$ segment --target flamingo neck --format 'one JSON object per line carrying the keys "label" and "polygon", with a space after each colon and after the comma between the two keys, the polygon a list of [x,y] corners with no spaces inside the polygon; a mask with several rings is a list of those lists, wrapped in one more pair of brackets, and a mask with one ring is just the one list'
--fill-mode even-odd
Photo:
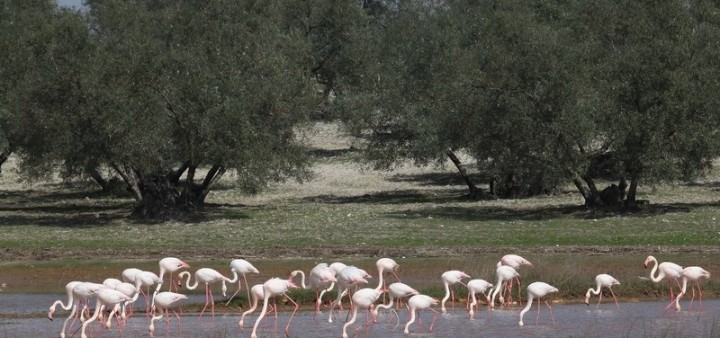
{"label": "flamingo neck", "polygon": [[302,288],[303,289],[308,289],[308,287],[305,283],[305,275],[303,271],[299,270],[296,270],[292,272],[291,275],[294,275],[299,274],[301,277],[301,281],[300,285]]}
{"label": "flamingo neck", "polygon": [[659,264],[658,263],[656,259],[652,259],[653,267],[651,270],[650,275],[650,279],[654,282],[659,282],[663,279],[664,275],[665,274],[658,273],[656,278],[655,276],[656,271],[657,272]]}
{"label": "flamingo neck", "polygon": [[228,280],[229,283],[232,283],[239,282],[238,278],[238,274],[236,270],[235,272],[235,269],[232,269],[232,273],[233,275],[232,279]]}
{"label": "flamingo neck", "polygon": [[[191,274],[189,273],[184,273],[185,276],[187,276],[186,283],[186,288],[190,290],[194,290],[198,287],[199,283],[199,282],[196,277],[194,284],[192,285],[190,285]],[[179,277],[182,278],[182,276]]]}

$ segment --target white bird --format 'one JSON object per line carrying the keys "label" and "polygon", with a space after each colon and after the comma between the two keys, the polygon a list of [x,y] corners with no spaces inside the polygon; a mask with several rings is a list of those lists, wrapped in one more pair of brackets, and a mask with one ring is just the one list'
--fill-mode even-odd
{"label": "white bird", "polygon": [[231,278],[230,283],[235,283],[237,280],[237,289],[227,302],[226,305],[228,305],[233,298],[238,294],[241,289],[241,283],[239,279],[239,275],[242,275],[246,287],[247,293],[248,301],[250,301],[250,291],[248,283],[245,275],[252,273],[259,274],[259,270],[252,265],[251,263],[244,259],[233,259],[230,264],[230,269],[233,275],[232,280]]}
{"label": "white bird", "polygon": [[186,277],[186,288],[189,290],[195,290],[201,282],[205,284],[205,304],[199,316],[201,318],[209,304],[211,307],[211,313],[214,318],[214,300],[210,286],[211,283],[221,282],[222,286],[221,288],[223,296],[226,296],[227,288],[226,283],[232,280],[216,270],[209,268],[202,268],[195,271],[195,281],[193,285],[190,285],[190,273],[187,271],[183,271],[178,275],[181,280]]}
{"label": "white bird", "polygon": [[63,304],[62,300],[58,300],[53,303],[49,308],[48,315],[48,319],[52,321],[53,319],[53,315],[58,305],[65,311],[69,310],[73,307],[74,303],[74,299],[72,289],[77,285],[81,283],[81,281],[72,281],[67,283],[65,287],[66,291],[67,299],[67,305]]}
{"label": "white bird", "polygon": [[100,289],[105,288],[102,284],[86,282],[76,283],[72,290],[72,294],[77,303],[72,306],[71,312],[64,322],[60,336],[61,338],[65,338],[65,333],[67,325],[71,318],[74,318],[81,304],[83,308],[79,309],[81,322],[85,320],[84,315],[88,307],[89,300],[95,298]]}
{"label": "white bird", "polygon": [[173,257],[165,257],[158,262],[159,268],[159,277],[160,281],[157,287],[157,292],[159,292],[163,282],[164,282],[164,274],[168,271],[170,274],[170,280],[169,291],[171,291],[174,283],[173,274],[181,269],[186,268],[190,268],[189,264],[177,258]]}
{"label": "white bird", "polygon": [[[683,269],[682,278],[683,281],[681,291],[676,298],[675,302],[677,311],[681,310],[680,309],[679,300],[685,294],[688,281],[694,282],[697,287],[699,294],[699,301],[702,309],[702,291],[700,287],[699,281],[704,278],[709,279],[711,275],[709,272],[698,266],[691,266]],[[691,307],[695,297],[695,287],[691,285],[692,292],[692,296],[690,306]]]}
{"label": "white bird", "polygon": [[167,291],[156,294],[153,306],[153,313],[157,313],[157,309],[161,313],[158,315],[153,315],[150,321],[149,330],[151,337],[153,334],[155,329],[154,325],[154,321],[162,319],[165,317],[166,326],[169,326],[169,312],[171,309],[178,321],[178,329],[180,331],[181,319],[175,310],[179,305],[181,301],[187,299],[187,296],[182,294]]}
{"label": "white bird", "polygon": [[476,294],[480,293],[484,295],[489,305],[490,301],[489,296],[485,293],[489,290],[492,291],[493,286],[494,285],[482,279],[474,279],[467,282],[468,296],[471,300],[468,306],[468,311],[470,319],[474,319],[474,309],[477,305],[477,301]]}
{"label": "white bird", "polygon": [[135,268],[128,268],[123,270],[121,274],[123,282],[127,282],[133,284],[135,284],[136,280],[135,275],[143,271],[139,269]]}
{"label": "white bird", "polygon": [[[364,288],[357,291],[352,295],[351,299],[352,315],[349,321],[344,324],[342,334],[343,338],[348,338],[347,328],[355,322],[357,318],[357,313],[359,309],[369,309],[379,298],[382,293],[382,289]],[[365,324],[363,326],[367,325],[376,320],[373,316],[373,320],[369,321]]]}
{"label": "white bird", "polygon": [[394,300],[398,300],[399,303],[404,298],[419,294],[419,292],[413,288],[406,284],[401,282],[396,282],[388,285],[387,291],[390,301],[386,304],[380,304],[374,307],[372,311],[373,317],[377,318],[379,309],[388,309],[392,307],[394,303]]}
{"label": "white bird", "polygon": [[598,309],[602,298],[602,292],[601,288],[604,287],[608,288],[615,302],[617,308],[619,308],[618,302],[611,287],[614,285],[618,285],[621,283],[616,279],[608,274],[598,274],[595,279],[596,283],[596,290],[589,288],[585,296],[585,302],[589,307],[589,298],[591,297],[591,293],[595,295],[599,295],[599,299],[597,305]]}
{"label": "white bird", "polygon": [[[521,266],[528,266],[532,267],[532,263],[524,258],[518,255],[514,254],[509,254],[503,256],[497,264],[497,266],[509,266],[516,270],[519,270]],[[518,294],[519,304],[521,305],[522,302],[521,297],[522,291],[522,287],[520,279],[518,275],[506,285],[506,287],[508,294],[508,302],[512,304],[512,297],[513,281],[517,284],[518,288]],[[504,303],[503,297],[502,293],[500,300]]]}
{"label": "white bird", "polygon": [[462,279],[469,278],[471,277],[464,272],[456,270],[450,270],[443,273],[441,277],[445,290],[445,295],[441,303],[441,310],[443,314],[447,312],[445,305],[446,301],[452,297],[453,305],[454,303],[454,293],[451,289],[451,286],[458,283],[466,286],[462,281]]}
{"label": "white bird", "polygon": [[376,266],[378,270],[378,288],[386,288],[384,276],[386,272],[390,272],[399,282],[400,278],[397,276],[396,272],[399,267],[399,264],[391,258],[381,258],[376,261]]}
{"label": "white bird", "polygon": [[316,314],[320,312],[320,307],[322,303],[322,296],[333,289],[337,279],[335,276],[335,272],[325,263],[318,263],[310,272],[308,278],[308,285],[305,284],[305,273],[299,270],[292,271],[290,277],[293,278],[300,273],[301,277],[301,288],[308,290],[313,290],[316,292],[315,311]]}
{"label": "white bird", "polygon": [[[653,267],[650,273],[650,278],[653,282],[657,283],[663,280],[667,280],[669,285],[670,293],[670,305],[675,301],[673,294],[673,287],[671,281],[675,281],[679,289],[681,289],[679,279],[682,275],[684,269],[680,265],[670,262],[663,262],[658,264],[657,259],[653,256],[648,256],[644,262],[644,267],[647,268],[650,262],[654,263]],[[656,271],[658,272],[656,277],[655,275]]]}
{"label": "white bird", "polygon": [[103,312],[106,307],[113,306],[113,308],[107,319],[105,326],[110,329],[111,325],[111,322],[116,313],[120,310],[120,303],[128,301],[132,298],[119,291],[105,287],[101,287],[97,292],[97,302],[94,314],[83,323],[81,333],[81,338],[88,338],[85,332],[87,326],[98,318],[99,314]]}
{"label": "white bird", "polygon": [[[534,299],[538,298],[538,314],[536,319],[536,323],[539,318],[539,307],[540,299],[544,297],[550,293],[558,292],[558,289],[546,283],[542,282],[534,282],[527,286],[528,298],[527,304],[520,314],[519,326],[524,326],[523,319],[524,315],[530,308]],[[551,308],[548,302],[544,301],[550,311],[550,315],[554,324],[554,319]]]}
{"label": "white bird", "polygon": [[[152,301],[148,301],[148,297],[154,297],[157,292],[157,287],[151,296],[150,293],[151,287],[155,286],[161,282],[160,278],[153,272],[149,271],[139,271],[133,276],[134,280],[133,284],[135,285],[137,292],[143,294],[146,306],[146,311],[148,315],[151,315]],[[142,291],[144,286],[146,288],[147,292]]]}
{"label": "white bird", "polygon": [[246,316],[256,310],[258,305],[259,300],[264,298],[263,284],[258,284],[253,286],[250,290],[251,297],[252,299],[252,303],[251,308],[242,313],[241,318],[238,323],[239,327],[243,328],[244,324],[244,320]]}
{"label": "white bird", "polygon": [[[519,274],[513,267],[505,265],[501,265],[496,268],[496,272],[497,280],[495,286],[490,302],[490,307],[494,309],[494,302],[495,298],[501,291],[506,284],[507,283],[512,283],[513,279],[519,276]],[[503,306],[505,303],[502,293],[500,295],[500,302]]]}
{"label": "white bird", "polygon": [[429,309],[434,312],[433,319],[429,328],[429,332],[432,332],[433,327],[436,319],[439,314],[438,312],[430,307],[439,303],[438,299],[427,296],[425,295],[419,294],[411,297],[408,301],[408,305],[410,316],[408,321],[405,326],[404,331],[405,334],[409,334],[409,328],[411,324],[415,321],[416,317],[416,312],[421,311],[425,309]]}
{"label": "white bird", "polygon": [[[270,297],[273,297],[285,295],[291,289],[299,288],[291,279],[272,278],[263,284],[263,307],[260,314],[255,323],[251,334],[251,338],[257,338],[256,332],[260,322],[267,313],[267,309]],[[286,297],[290,302],[294,304],[294,309],[287,324],[285,331],[286,334],[289,338],[289,326],[298,308],[298,304],[289,297]]]}
{"label": "white bird", "polygon": [[336,285],[337,295],[336,301],[332,304],[329,312],[328,322],[332,323],[333,308],[340,303],[342,298],[345,294],[352,293],[351,289],[362,283],[365,284],[370,283],[367,279],[372,277],[364,270],[353,266],[346,266],[337,276],[337,281]]}

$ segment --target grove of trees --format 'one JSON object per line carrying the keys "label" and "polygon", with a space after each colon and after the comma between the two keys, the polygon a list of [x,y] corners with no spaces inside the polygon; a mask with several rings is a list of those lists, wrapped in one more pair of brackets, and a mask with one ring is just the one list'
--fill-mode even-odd
{"label": "grove of trees", "polygon": [[[637,185],[689,179],[703,175],[718,155],[720,115],[716,112],[720,90],[720,6],[712,0],[681,0],[616,2],[560,1],[459,1],[387,0],[383,1],[251,0],[87,0],[82,10],[60,8],[51,0],[0,0],[0,162],[13,152],[18,158],[22,175],[38,179],[59,171],[64,178],[91,177],[108,190],[108,177],[118,176],[135,198],[134,217],[161,218],[201,209],[208,193],[225,173],[232,172],[244,189],[255,192],[271,182],[309,179],[312,157],[298,140],[304,126],[317,119],[335,119],[361,141],[364,161],[384,170],[408,159],[421,166],[452,160],[465,178],[472,198],[513,198],[551,192],[572,181],[589,206],[635,206]],[[479,189],[457,154],[469,154],[490,184],[490,190]],[[617,182],[606,189],[595,185],[599,178]]]}

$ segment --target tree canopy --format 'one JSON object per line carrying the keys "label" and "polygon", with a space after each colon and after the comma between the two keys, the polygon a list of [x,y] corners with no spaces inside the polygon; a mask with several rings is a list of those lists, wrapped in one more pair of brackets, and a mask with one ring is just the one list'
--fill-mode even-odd
{"label": "tree canopy", "polygon": [[[440,1],[242,1],[88,0],[84,11],[57,8],[53,1],[0,1],[0,160],[11,151],[19,156],[25,176],[38,178],[60,170],[64,177],[92,176],[103,186],[108,175],[118,175],[136,199],[135,216],[155,218],[201,208],[209,191],[226,172],[233,172],[244,189],[253,192],[274,181],[309,179],[311,158],[297,138],[303,125],[315,118],[339,118],[347,129],[363,141],[364,160],[386,170],[407,159],[419,165],[445,162],[448,156],[464,176],[473,197],[518,197],[550,192],[572,181],[589,205],[634,205],[637,184],[689,179],[703,174],[718,154],[718,63],[720,56],[720,12],[714,1],[636,1],[627,3],[495,1],[444,2]],[[477,187],[456,154],[467,153],[491,184],[488,192]],[[594,186],[599,176],[618,182],[605,190]]]}

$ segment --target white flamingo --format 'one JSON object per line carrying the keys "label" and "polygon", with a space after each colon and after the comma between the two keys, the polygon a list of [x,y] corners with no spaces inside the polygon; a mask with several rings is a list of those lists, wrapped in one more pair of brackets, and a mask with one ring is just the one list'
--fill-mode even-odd
{"label": "white flamingo", "polygon": [[452,301],[454,306],[454,292],[450,287],[458,283],[466,286],[462,281],[462,279],[469,278],[471,277],[464,272],[456,270],[450,270],[443,273],[441,277],[445,290],[445,295],[441,303],[441,310],[443,314],[447,312],[445,305],[446,301],[452,297]]}
{"label": "white flamingo", "polygon": [[610,292],[613,298],[617,308],[619,308],[618,302],[611,287],[614,285],[618,285],[621,283],[616,279],[608,274],[598,274],[595,279],[596,283],[596,289],[589,288],[585,296],[585,302],[589,307],[589,298],[591,297],[591,293],[595,295],[599,295],[599,299],[597,305],[598,309],[602,298],[602,287],[607,288]]}
{"label": "white flamingo", "polygon": [[[528,296],[527,304],[524,309],[520,313],[519,326],[524,326],[523,319],[524,315],[530,308],[534,299],[538,299],[538,312],[536,322],[539,320],[540,306],[540,299],[551,293],[558,292],[558,289],[546,283],[542,282],[535,282],[530,284],[527,288]],[[553,322],[554,324],[554,319],[551,308],[548,302],[544,301],[548,308]]]}

